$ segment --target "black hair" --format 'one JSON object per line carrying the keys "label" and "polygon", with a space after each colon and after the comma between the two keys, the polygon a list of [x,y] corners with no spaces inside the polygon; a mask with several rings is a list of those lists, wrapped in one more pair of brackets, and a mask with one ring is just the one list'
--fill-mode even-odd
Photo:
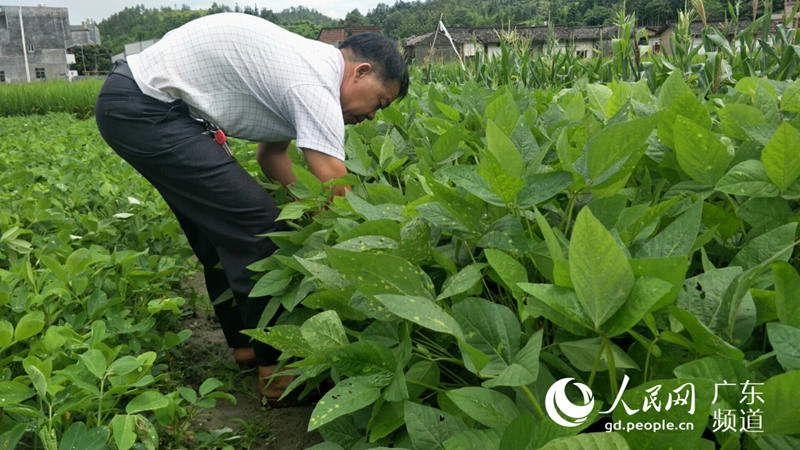
{"label": "black hair", "polygon": [[372,32],[353,34],[339,45],[340,49],[349,49],[357,60],[372,64],[380,78],[384,81],[396,80],[400,82],[399,99],[403,98],[408,93],[409,77],[408,70],[403,57],[400,53],[396,42],[383,34]]}

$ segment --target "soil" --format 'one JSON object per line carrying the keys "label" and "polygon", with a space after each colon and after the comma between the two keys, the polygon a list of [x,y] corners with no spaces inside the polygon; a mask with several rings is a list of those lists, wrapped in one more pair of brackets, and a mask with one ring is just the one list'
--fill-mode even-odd
{"label": "soil", "polygon": [[197,419],[193,428],[210,432],[228,427],[244,439],[235,447],[257,450],[274,450],[305,449],[323,441],[317,432],[307,432],[309,418],[314,407],[310,405],[273,409],[264,403],[257,391],[257,369],[241,370],[234,361],[231,349],[227,346],[219,323],[215,316],[205,288],[202,271],[184,280],[184,285],[195,293],[196,307],[185,316],[181,329],[190,329],[193,335],[182,345],[179,358],[187,363],[183,383],[196,390],[206,378],[215,377],[226,384],[220,389],[233,395],[236,399],[236,405],[218,398],[216,407]]}

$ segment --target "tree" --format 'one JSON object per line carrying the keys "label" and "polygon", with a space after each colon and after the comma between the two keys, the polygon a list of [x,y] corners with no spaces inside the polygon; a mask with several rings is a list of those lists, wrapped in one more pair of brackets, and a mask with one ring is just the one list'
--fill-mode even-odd
{"label": "tree", "polygon": [[357,8],[348,13],[342,23],[342,26],[347,27],[361,27],[369,25],[366,19],[360,12]]}

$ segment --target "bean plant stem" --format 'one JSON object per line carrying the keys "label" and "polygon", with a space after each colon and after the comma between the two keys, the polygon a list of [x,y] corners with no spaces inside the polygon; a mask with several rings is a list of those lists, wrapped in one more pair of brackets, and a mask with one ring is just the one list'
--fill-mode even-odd
{"label": "bean plant stem", "polygon": [[653,348],[655,347],[656,343],[659,339],[659,336],[655,336],[655,337],[651,343],[648,347],[643,374],[643,382],[648,382],[648,370]]}
{"label": "bean plant stem", "polygon": [[595,358],[588,382],[588,387],[591,388],[593,384],[594,379],[596,375],[602,353],[605,347],[601,345],[598,350],[598,352]]}
{"label": "bean plant stem", "polygon": [[523,391],[528,397],[536,409],[538,414],[539,414],[540,418],[544,419],[545,415],[540,405],[527,386],[523,385],[522,384],[521,388]]}
{"label": "bean plant stem", "polygon": [[617,388],[615,361],[613,353],[612,343],[609,338],[604,338],[604,346],[607,353],[609,377],[610,380],[612,397],[616,398],[618,386]]}

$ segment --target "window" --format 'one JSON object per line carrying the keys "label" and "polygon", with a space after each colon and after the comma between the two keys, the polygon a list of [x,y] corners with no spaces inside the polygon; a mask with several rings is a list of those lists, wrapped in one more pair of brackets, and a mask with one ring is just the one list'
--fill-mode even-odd
{"label": "window", "polygon": [[4,71],[0,71],[0,82],[5,82],[5,73]]}
{"label": "window", "polygon": [[0,30],[8,29],[7,28],[7,20],[5,12],[2,11],[2,8],[0,8]]}
{"label": "window", "polygon": [[35,68],[35,75],[37,79],[44,79],[45,77],[45,69],[43,68]]}
{"label": "window", "polygon": [[32,43],[28,43],[27,46],[27,51],[30,53],[34,53],[35,49],[33,44]]}

